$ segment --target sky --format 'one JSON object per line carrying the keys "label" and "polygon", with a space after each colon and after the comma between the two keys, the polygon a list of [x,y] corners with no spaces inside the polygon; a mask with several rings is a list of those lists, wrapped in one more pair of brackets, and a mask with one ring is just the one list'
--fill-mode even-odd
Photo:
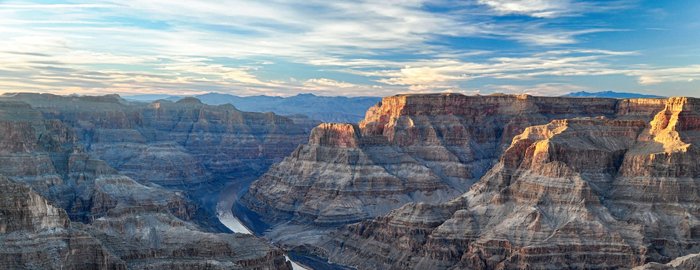
{"label": "sky", "polygon": [[244,95],[271,95],[288,96],[300,93],[354,96],[385,96],[402,93],[455,92],[469,94],[509,93],[541,95],[560,95],[575,91],[601,91],[608,90],[672,96],[700,96],[700,0],[474,0],[330,1],[326,0],[218,1],[209,0],[17,1],[0,1],[0,92],[45,92],[61,94],[165,94],[188,95],[216,92]]}

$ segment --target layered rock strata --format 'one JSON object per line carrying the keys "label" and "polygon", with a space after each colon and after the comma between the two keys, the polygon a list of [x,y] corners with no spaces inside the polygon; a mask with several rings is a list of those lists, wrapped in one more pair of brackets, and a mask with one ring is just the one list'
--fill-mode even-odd
{"label": "layered rock strata", "polygon": [[191,186],[224,179],[250,178],[262,174],[268,167],[293,151],[297,145],[305,140],[310,129],[306,123],[296,124],[293,120],[270,113],[255,113],[241,112],[230,104],[217,106],[206,105],[193,98],[188,98],[175,102],[160,100],[149,104],[128,102],[115,95],[94,97],[71,97],[42,94],[16,94],[2,96],[5,100],[26,102],[47,119],[58,120],[75,131],[77,140],[85,146],[85,151],[126,175],[142,183],[154,183],[166,186]]}
{"label": "layered rock strata", "polygon": [[700,253],[696,253],[677,258],[665,264],[658,263],[654,262],[646,264],[643,266],[633,268],[633,270],[672,270],[695,269],[700,269]]}
{"label": "layered rock strata", "polygon": [[55,207],[42,197],[27,187],[0,176],[0,189],[4,193],[0,198],[0,268],[5,269],[126,269],[126,264],[103,246],[100,242],[85,231],[72,227],[67,215],[63,209]]}
{"label": "layered rock strata", "polygon": [[[255,237],[211,232],[213,228],[200,226],[200,206],[189,199],[186,193],[178,191],[175,187],[185,190],[194,185],[215,181],[218,172],[214,165],[202,165],[223,155],[226,163],[235,151],[248,151],[239,145],[218,151],[199,149],[186,141],[199,136],[215,141],[230,134],[264,132],[275,128],[258,127],[257,131],[237,130],[249,125],[238,126],[209,115],[209,109],[227,119],[236,115],[245,122],[244,114],[226,106],[207,108],[196,102],[174,105],[174,112],[166,111],[162,125],[169,127],[160,129],[154,124],[145,124],[144,115],[149,115],[148,109],[131,104],[125,104],[117,97],[71,97],[19,95],[0,102],[0,174],[8,177],[9,197],[3,195],[0,253],[6,254],[0,262],[4,269],[236,269],[289,269],[282,251]],[[291,122],[273,115],[253,114],[252,122],[261,124],[278,120],[282,126]],[[278,152],[289,141],[279,139],[270,140]],[[173,117],[178,114],[207,116],[194,120],[183,116]],[[201,169],[191,174],[183,173],[192,166]],[[38,109],[18,100],[29,98]],[[262,154],[254,158],[265,160],[271,157]],[[124,157],[138,156],[138,163]],[[252,143],[260,152],[259,140]],[[147,148],[142,152],[132,151],[138,147]],[[22,198],[13,195],[32,193]],[[241,158],[238,162],[254,162]],[[150,122],[155,123],[159,117],[155,116]],[[112,167],[111,163],[127,173]],[[169,190],[158,184],[168,185]],[[253,164],[257,168],[265,164]]]}
{"label": "layered rock strata", "polygon": [[[196,268],[217,269],[291,269],[281,251],[271,247],[261,240],[249,235],[216,234],[203,232],[195,226],[179,219],[166,211],[156,211],[135,207],[114,209],[107,215],[99,218],[90,224],[72,223],[63,209],[56,208],[30,188],[0,176],[0,187],[5,193],[0,199],[0,260],[1,269],[192,269]],[[133,191],[136,187],[127,187]]]}
{"label": "layered rock strata", "polygon": [[356,126],[349,124],[322,124],[314,129],[307,144],[303,145],[253,183],[243,201],[246,206],[266,216],[279,220],[290,219],[309,220],[319,225],[345,223],[378,216],[409,202],[443,202],[462,194],[494,164],[513,138],[528,126],[544,124],[552,120],[584,116],[614,116],[622,110],[631,117],[653,113],[643,106],[626,109],[624,102],[611,99],[584,99],[519,96],[468,96],[452,94],[434,95],[400,95],[385,98],[367,112],[365,119]]}
{"label": "layered rock strata", "polygon": [[35,115],[33,119],[19,119],[0,114],[0,145],[6,146],[0,149],[0,174],[19,182],[26,183],[57,206],[66,210],[72,220],[87,222],[105,215],[111,209],[136,206],[144,207],[154,210],[171,210],[183,219],[188,219],[192,216],[193,206],[189,205],[183,196],[156,186],[148,187],[138,183],[127,176],[121,174],[102,160],[90,156],[85,150],[74,130],[59,120],[48,120],[24,103],[22,115]]}
{"label": "layered rock strata", "polygon": [[700,251],[700,200],[698,159],[700,155],[697,146],[700,142],[700,100],[688,98],[621,100],[613,107],[615,113],[608,117],[562,119],[526,128],[515,137],[494,166],[464,194],[446,203],[438,204],[415,203],[406,205],[384,216],[347,226],[328,239],[322,250],[333,260],[363,269],[384,268],[419,269],[611,269],[636,267],[675,267],[682,264],[693,265],[693,256],[669,262],[677,258]]}

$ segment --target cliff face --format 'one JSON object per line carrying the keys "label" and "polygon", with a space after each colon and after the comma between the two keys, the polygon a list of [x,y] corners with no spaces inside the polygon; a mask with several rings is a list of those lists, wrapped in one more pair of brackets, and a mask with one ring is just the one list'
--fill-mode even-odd
{"label": "cliff face", "polygon": [[[308,144],[300,147],[282,162],[274,166],[257,182],[251,186],[247,195],[251,202],[258,203],[262,212],[272,214],[296,214],[309,219],[316,223],[329,223],[348,222],[367,217],[371,213],[385,212],[410,200],[411,193],[436,200],[445,195],[435,191],[445,185],[438,181],[438,177],[411,158],[386,146],[362,148],[358,127],[348,124],[323,124],[313,130]],[[379,162],[374,157],[380,154],[386,155],[386,160]],[[409,171],[415,173],[411,179],[407,181]],[[386,170],[387,166],[395,166],[390,170]]]}
{"label": "cliff face", "polygon": [[[526,128],[513,138],[494,166],[464,194],[448,202],[439,204],[408,204],[382,217],[346,226],[335,234],[322,247],[333,260],[364,269],[393,267],[400,268],[427,269],[462,268],[469,269],[558,269],[567,268],[610,269],[639,266],[649,262],[665,263],[675,258],[700,251],[700,200],[698,159],[700,155],[697,146],[700,142],[700,100],[685,98],[671,98],[658,100],[621,100],[611,107],[612,114],[606,117],[561,119]],[[644,267],[661,267],[661,264],[650,264]],[[690,259],[682,262],[690,265],[694,262]]]}
{"label": "cliff face", "polygon": [[[464,192],[494,164],[513,138],[528,126],[544,124],[552,120],[583,116],[611,116],[616,114],[618,101],[610,99],[581,99],[522,96],[469,96],[446,94],[442,95],[401,95],[384,98],[381,103],[371,108],[359,126],[332,124],[323,124],[314,129],[308,143],[298,148],[293,154],[274,166],[253,184],[244,198],[245,205],[269,217],[305,219],[320,224],[346,223],[380,215],[409,202],[444,202]],[[646,112],[630,111],[632,115]]]}
{"label": "cliff face", "polygon": [[[35,111],[25,104],[25,114],[36,115],[34,119],[16,119],[6,115],[0,116],[0,145],[5,145],[0,152],[0,174],[29,185],[56,205],[67,211],[71,219],[86,222],[105,215],[107,211],[116,207],[130,206],[136,203],[153,208],[176,208],[181,218],[189,219],[193,213],[193,206],[188,206],[183,197],[156,187],[149,189],[149,194],[141,194],[147,187],[137,183],[129,177],[121,174],[102,160],[92,157],[86,152],[75,131],[61,121],[44,119],[39,112]],[[156,201],[140,200],[145,196],[152,196]]]}
{"label": "cliff face", "polygon": [[[205,267],[209,269],[289,269],[281,251],[271,247],[261,240],[249,235],[216,234],[203,232],[196,227],[175,217],[168,211],[147,208],[147,204],[116,207],[107,215],[99,218],[90,224],[71,223],[65,211],[55,207],[41,196],[22,184],[0,177],[0,187],[4,193],[0,201],[0,265],[4,269],[188,269]],[[115,189],[121,188],[123,192],[139,192],[140,186],[119,186],[112,183],[112,187],[102,186],[113,194]],[[158,193],[152,195],[141,189],[140,200],[153,200]]]}
{"label": "cliff face", "polygon": [[52,205],[42,197],[27,187],[0,176],[0,189],[4,192],[0,199],[0,253],[0,268],[5,269],[126,269],[125,263],[112,254],[96,239],[84,231],[71,227],[67,214],[63,210]]}
{"label": "cliff face", "polygon": [[[197,102],[165,105],[176,107],[158,117],[158,109],[137,104],[125,104],[116,96],[78,98],[54,96],[18,95],[0,101],[0,174],[10,179],[9,195],[31,193],[23,197],[3,195],[0,250],[2,268],[66,269],[189,269],[196,268],[219,269],[287,269],[289,265],[280,250],[255,237],[213,233],[211,227],[201,226],[201,206],[188,198],[187,190],[194,185],[214,182],[221,171],[207,161],[251,163],[255,161],[233,156],[251,150],[239,145],[224,147],[226,136],[238,141],[238,133],[257,138],[249,143],[259,150],[266,140],[281,145],[271,154],[255,155],[256,160],[274,160],[289,142],[288,138],[266,139],[276,132],[268,123],[281,122],[273,125],[293,125],[290,120],[272,115],[254,114],[249,117],[229,106],[207,108]],[[214,145],[208,148],[187,140],[208,140]],[[253,173],[247,167],[233,169],[242,174]],[[239,122],[222,120],[239,114]],[[24,103],[23,99],[30,100],[36,108]]]}
{"label": "cliff face", "polygon": [[700,269],[700,253],[696,253],[677,258],[665,264],[662,264],[654,262],[646,264],[643,266],[633,268],[633,270],[671,270],[694,269]]}
{"label": "cliff face", "polygon": [[[259,95],[245,97],[219,93],[208,93],[194,96],[196,98],[207,104],[216,105],[227,104],[229,103],[244,111],[255,112],[273,112],[277,114],[286,116],[301,115],[308,119],[313,119],[314,121],[333,122],[356,122],[362,119],[366,110],[382,99],[378,97],[354,97],[332,96],[318,96],[311,94],[299,94],[295,96],[286,97]],[[171,100],[178,100],[182,98],[181,96],[158,95],[137,95],[135,96],[126,96],[125,99],[148,101],[153,101],[160,98]]]}
{"label": "cliff face", "polygon": [[77,140],[83,144],[90,155],[105,161],[110,166],[142,183],[150,182],[167,186],[190,186],[222,179],[250,178],[262,174],[268,167],[293,151],[296,146],[307,138],[309,128],[303,124],[295,124],[293,120],[269,113],[255,113],[241,112],[231,105],[209,106],[192,97],[177,102],[159,101],[148,104],[127,102],[116,96],[86,97],[68,97],[51,95],[17,94],[3,98],[28,103],[47,119],[59,120],[75,131]]}

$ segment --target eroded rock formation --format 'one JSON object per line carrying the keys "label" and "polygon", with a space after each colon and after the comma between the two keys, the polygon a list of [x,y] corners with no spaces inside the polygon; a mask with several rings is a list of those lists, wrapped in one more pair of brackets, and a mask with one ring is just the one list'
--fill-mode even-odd
{"label": "eroded rock formation", "polygon": [[42,197],[27,187],[0,176],[0,189],[3,193],[0,197],[0,268],[5,269],[126,269],[126,264],[103,246],[100,242],[85,231],[72,227],[67,215],[63,209],[55,207]]}
{"label": "eroded rock formation", "polygon": [[665,264],[658,263],[654,262],[646,264],[643,266],[633,268],[633,270],[672,270],[695,269],[700,269],[700,253],[696,253],[677,258]]}
{"label": "eroded rock formation", "polygon": [[514,137],[495,165],[464,194],[446,203],[436,204],[415,203],[406,205],[382,217],[346,226],[328,239],[322,250],[333,260],[360,268],[461,269],[613,269],[639,266],[672,268],[683,263],[688,266],[693,265],[692,256],[677,262],[670,260],[700,251],[700,192],[699,188],[700,171],[698,164],[700,136],[700,100],[688,98],[620,100],[612,108],[614,114],[600,117],[568,118],[526,128]]}
{"label": "eroded rock formation", "polygon": [[128,102],[115,95],[95,97],[70,97],[45,94],[15,94],[3,96],[6,100],[26,102],[47,119],[58,120],[74,130],[77,140],[85,146],[85,151],[126,175],[142,183],[154,183],[167,186],[191,186],[224,179],[250,178],[261,174],[272,164],[290,153],[307,138],[310,128],[303,124],[296,124],[293,120],[270,113],[257,113],[241,112],[230,104],[217,106],[206,105],[193,98],[188,98],[175,102],[160,100],[149,104]]}
{"label": "eroded rock formation", "polygon": [[[191,269],[195,268],[218,269],[285,269],[289,268],[281,251],[271,247],[261,240],[249,235],[216,234],[203,232],[195,226],[179,219],[168,212],[131,204],[130,209],[120,208],[112,209],[108,215],[100,217],[90,224],[72,223],[63,209],[55,207],[38,194],[21,184],[0,176],[0,188],[4,191],[0,201],[0,265],[1,269]],[[154,196],[149,194],[149,190],[140,190],[136,187],[129,186],[130,193],[141,192],[142,197]]]}
{"label": "eroded rock formation", "polygon": [[[219,176],[230,173],[232,177],[260,170],[293,147],[294,131],[304,135],[304,130],[288,119],[269,114],[247,114],[228,106],[209,107],[194,100],[186,100],[179,104],[149,105],[126,103],[117,96],[87,97],[65,97],[49,95],[19,95],[2,97],[0,104],[0,172],[2,179],[2,208],[0,252],[0,269],[217,269],[289,269],[282,251],[253,236],[217,233],[215,228],[202,225],[201,205],[190,199],[187,192],[190,188],[220,181]],[[228,164],[245,164],[231,169]],[[285,138],[287,130],[293,135]],[[240,141],[234,145],[228,145],[232,141]]]}
{"label": "eroded rock formation", "polygon": [[384,98],[381,103],[369,109],[365,118],[358,126],[347,124],[323,124],[314,129],[308,143],[298,148],[292,155],[273,167],[251,186],[244,199],[246,205],[268,217],[304,219],[320,224],[346,223],[380,215],[409,202],[443,202],[462,194],[494,164],[513,138],[528,126],[544,124],[551,120],[583,116],[611,116],[616,114],[618,101],[611,99],[581,99],[522,96],[471,96],[445,94],[441,95],[401,95]]}

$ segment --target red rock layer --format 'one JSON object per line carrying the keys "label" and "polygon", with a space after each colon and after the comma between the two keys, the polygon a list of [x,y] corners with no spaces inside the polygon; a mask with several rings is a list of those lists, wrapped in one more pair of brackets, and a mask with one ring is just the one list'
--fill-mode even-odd
{"label": "red rock layer", "polygon": [[[247,206],[267,216],[279,220],[297,217],[320,223],[344,223],[380,215],[409,202],[440,202],[449,200],[464,192],[493,165],[514,137],[528,126],[547,123],[551,120],[582,116],[611,116],[617,113],[619,101],[611,99],[581,99],[522,96],[467,96],[456,94],[435,94],[431,95],[399,95],[385,98],[377,105],[369,109],[365,118],[357,127],[349,124],[323,124],[316,128],[308,143],[297,149],[292,155],[273,167],[251,186],[243,201]],[[627,105],[626,113],[632,117],[647,113],[650,109]],[[660,101],[647,106],[664,106]],[[647,101],[625,101],[631,103]]]}
{"label": "red rock layer", "polygon": [[444,204],[409,204],[382,217],[346,226],[323,245],[331,259],[363,269],[380,268],[442,269],[451,268],[482,269],[613,269],[640,266],[648,262],[667,262],[674,258],[698,252],[700,248],[700,201],[698,157],[700,100],[687,98],[671,98],[660,103],[656,100],[623,100],[618,103],[615,115],[610,118],[576,118],[552,121],[548,124],[530,127],[514,138],[495,166],[462,196]]}

